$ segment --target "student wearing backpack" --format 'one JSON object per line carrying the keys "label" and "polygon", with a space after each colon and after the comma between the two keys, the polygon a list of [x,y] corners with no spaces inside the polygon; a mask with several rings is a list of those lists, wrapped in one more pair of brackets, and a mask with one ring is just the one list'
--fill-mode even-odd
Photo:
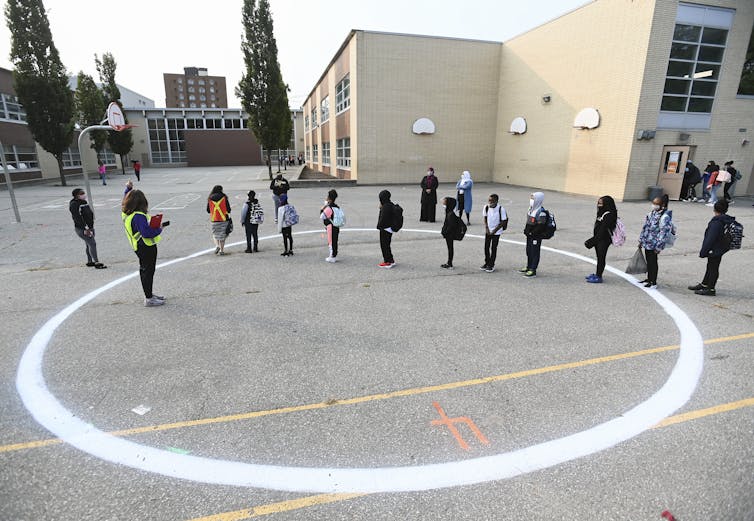
{"label": "student wearing backpack", "polygon": [[456,214],[454,210],[456,206],[456,200],[451,197],[445,197],[442,201],[443,208],[445,209],[445,217],[442,229],[440,234],[445,238],[448,254],[447,259],[447,263],[441,265],[441,268],[453,270],[454,245],[453,242],[462,238],[465,233],[465,226],[461,218]]}
{"label": "student wearing backpack", "polygon": [[672,232],[672,214],[667,210],[669,202],[669,196],[666,194],[661,197],[653,199],[651,212],[647,215],[639,237],[639,246],[644,248],[647,265],[647,278],[641,281],[647,288],[653,288],[657,286],[658,266],[658,255],[665,248],[668,243],[669,234]]}
{"label": "student wearing backpack", "polygon": [[551,237],[548,231],[549,223],[549,212],[543,208],[544,193],[540,192],[531,193],[526,224],[523,232],[527,239],[526,246],[527,266],[519,270],[525,277],[530,278],[536,277],[536,273],[540,259],[541,243],[543,239]]}
{"label": "student wearing backpack", "polygon": [[338,212],[342,212],[339,207],[335,202],[338,196],[337,191],[331,188],[328,193],[324,205],[320,211],[320,217],[326,227],[328,244],[329,254],[325,261],[333,263],[337,262],[338,248],[339,226],[335,226],[334,220],[337,207]]}
{"label": "student wearing backpack", "polygon": [[732,216],[727,215],[728,207],[728,202],[723,199],[718,201],[714,204],[714,215],[709,222],[705,232],[702,246],[698,257],[707,258],[707,265],[705,274],[701,283],[693,286],[689,286],[688,289],[694,291],[696,295],[716,296],[716,291],[715,286],[719,276],[719,268],[722,257],[729,249],[729,244],[725,239],[724,232],[726,225],[732,224],[735,220]]}
{"label": "student wearing backpack", "polygon": [[282,234],[284,247],[284,252],[281,253],[281,256],[290,256],[294,255],[293,251],[292,226],[298,223],[298,215],[294,207],[288,201],[288,196],[285,194],[280,194],[279,199],[280,205],[277,214],[277,226],[278,232]]}
{"label": "student wearing backpack", "polygon": [[210,215],[212,236],[216,246],[215,254],[226,255],[224,251],[225,241],[228,234],[228,220],[231,209],[227,195],[223,193],[223,187],[220,185],[215,185],[212,189],[209,195],[206,210]]}
{"label": "student wearing backpack", "polygon": [[485,227],[485,241],[484,248],[485,260],[480,269],[491,274],[495,269],[496,255],[500,237],[504,230],[507,229],[508,217],[504,208],[498,204],[499,198],[497,194],[491,194],[488,199],[488,204],[484,206],[483,213],[483,220]]}
{"label": "student wearing backpack", "polygon": [[597,260],[596,272],[586,277],[586,282],[591,283],[603,283],[602,277],[606,264],[606,256],[609,248],[612,243],[612,236],[617,224],[618,214],[616,205],[612,196],[603,196],[597,200],[597,216],[593,228],[593,236],[586,240],[584,244],[587,249],[595,248]]}
{"label": "student wearing backpack", "polygon": [[[255,191],[248,191],[248,198],[242,209],[241,216],[242,225],[244,226],[247,246],[245,253],[258,252],[258,226],[263,223],[264,217],[263,209],[257,199]],[[253,249],[252,246],[252,237],[253,239]]]}
{"label": "student wearing backpack", "polygon": [[396,212],[394,203],[390,199],[392,194],[387,190],[382,190],[379,194],[379,207],[380,209],[378,219],[377,228],[380,234],[380,245],[383,258],[383,262],[377,265],[381,268],[390,269],[395,266],[395,261],[391,249],[391,245],[392,235],[394,231],[393,228],[396,218]]}

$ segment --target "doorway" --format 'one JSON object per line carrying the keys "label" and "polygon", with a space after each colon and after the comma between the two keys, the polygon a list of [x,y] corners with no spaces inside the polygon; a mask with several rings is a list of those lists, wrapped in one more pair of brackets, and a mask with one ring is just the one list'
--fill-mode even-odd
{"label": "doorway", "polygon": [[688,146],[664,146],[662,152],[658,177],[657,185],[663,188],[664,193],[668,195],[671,200],[679,200],[686,163],[691,157],[692,147]]}

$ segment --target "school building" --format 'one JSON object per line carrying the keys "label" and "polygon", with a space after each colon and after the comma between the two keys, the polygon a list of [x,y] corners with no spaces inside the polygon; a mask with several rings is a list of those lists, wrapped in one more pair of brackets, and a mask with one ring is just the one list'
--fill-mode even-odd
{"label": "school building", "polygon": [[738,195],[754,193],[754,45],[754,3],[750,0],[707,0],[701,3],[672,0],[596,0],[503,43],[357,30],[351,30],[303,104],[305,157],[309,167],[363,184],[417,183],[431,164],[442,181],[455,181],[463,170],[470,170],[475,181],[504,183],[595,196],[610,194],[619,200],[646,199],[649,187],[660,184],[673,198],[678,197],[685,163],[690,158],[703,170],[709,159],[721,164],[732,159],[743,176],[734,190]]}

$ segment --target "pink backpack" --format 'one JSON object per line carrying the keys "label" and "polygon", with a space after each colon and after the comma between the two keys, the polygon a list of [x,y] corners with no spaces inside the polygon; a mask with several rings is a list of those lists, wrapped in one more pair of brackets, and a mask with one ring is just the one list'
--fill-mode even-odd
{"label": "pink backpack", "polygon": [[625,227],[621,219],[618,218],[611,238],[613,246],[621,246],[625,243],[626,237],[626,232]]}

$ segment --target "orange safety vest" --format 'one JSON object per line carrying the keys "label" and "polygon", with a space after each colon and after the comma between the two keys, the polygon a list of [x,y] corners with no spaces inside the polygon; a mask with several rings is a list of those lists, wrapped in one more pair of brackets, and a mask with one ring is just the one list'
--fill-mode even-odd
{"label": "orange safety vest", "polygon": [[219,201],[215,201],[209,198],[208,202],[211,206],[211,212],[210,214],[212,222],[221,222],[227,220],[227,202],[226,197],[222,197]]}

